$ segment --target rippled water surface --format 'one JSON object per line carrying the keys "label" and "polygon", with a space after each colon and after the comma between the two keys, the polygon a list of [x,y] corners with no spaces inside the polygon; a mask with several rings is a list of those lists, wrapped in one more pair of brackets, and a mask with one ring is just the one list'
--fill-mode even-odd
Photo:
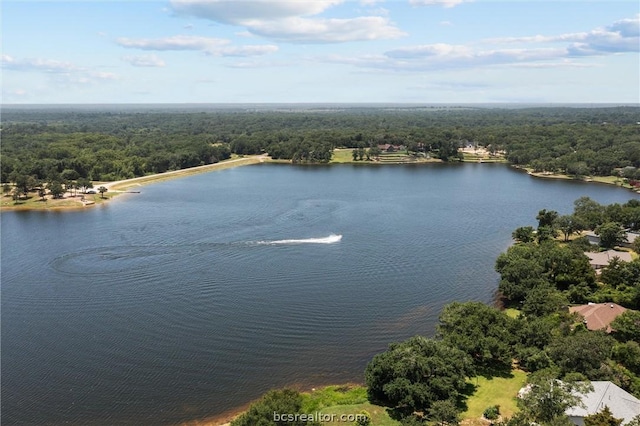
{"label": "rippled water surface", "polygon": [[122,196],[108,205],[76,213],[2,213],[2,424],[171,424],[218,415],[248,402],[270,388],[292,385],[305,386],[360,380],[367,361],[389,343],[418,333],[432,335],[440,308],[454,299],[491,302],[498,278],[492,268],[497,255],[508,247],[513,228],[534,223],[537,211],[545,207],[569,214],[574,199],[587,194],[601,203],[624,202],[635,195],[627,191],[606,186],[534,179],[503,166],[481,165],[409,167],[303,167],[258,165],[204,174],[143,187],[140,194]]}

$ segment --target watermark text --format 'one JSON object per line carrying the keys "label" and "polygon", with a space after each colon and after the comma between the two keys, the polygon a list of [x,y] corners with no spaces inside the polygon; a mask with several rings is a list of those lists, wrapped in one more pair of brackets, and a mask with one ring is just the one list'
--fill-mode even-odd
{"label": "watermark text", "polygon": [[324,413],[319,412],[309,413],[281,413],[273,412],[273,421],[276,422],[347,422],[352,423],[359,420],[363,420],[368,417],[366,414],[359,413],[353,414],[346,414]]}

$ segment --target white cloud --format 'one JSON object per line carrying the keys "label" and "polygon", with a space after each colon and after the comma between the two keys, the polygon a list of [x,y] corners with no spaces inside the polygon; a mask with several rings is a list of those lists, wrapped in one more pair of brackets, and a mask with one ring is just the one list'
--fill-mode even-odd
{"label": "white cloud", "polygon": [[391,66],[406,70],[416,70],[477,67],[552,60],[560,58],[566,55],[566,50],[555,48],[509,49],[495,49],[475,50],[467,46],[443,44],[433,44],[395,49],[384,54],[390,60],[385,66]]}
{"label": "white cloud", "polygon": [[567,59],[562,60],[557,62],[540,62],[518,63],[510,64],[507,66],[518,68],[531,68],[535,69],[550,68],[593,68],[598,66],[593,64],[588,64],[577,62],[572,61]]}
{"label": "white cloud", "polygon": [[618,33],[624,37],[636,37],[640,36],[640,13],[633,18],[623,19],[615,22],[611,25],[607,27],[607,30]]}
{"label": "white cloud", "polygon": [[164,67],[166,64],[162,59],[157,56],[152,54],[153,55],[143,55],[135,56],[131,55],[123,56],[122,60],[129,63],[134,66],[139,67]]}
{"label": "white cloud", "polygon": [[235,35],[239,37],[248,38],[254,37],[254,35],[248,31],[240,31],[235,33]]}
{"label": "white cloud", "polygon": [[428,6],[437,5],[442,6],[446,8],[451,8],[463,3],[471,2],[474,0],[410,0],[410,4],[414,6]]}
{"label": "white cloud", "polygon": [[390,39],[402,37],[406,34],[390,24],[387,18],[376,16],[347,19],[323,19],[289,18],[273,21],[257,21],[249,23],[250,32],[276,40],[300,43],[332,43],[367,40]]}
{"label": "white cloud", "polygon": [[470,48],[462,45],[454,45],[442,43],[436,44],[422,45],[399,48],[385,53],[386,56],[393,58],[405,59],[431,57],[469,57],[473,54]]}
{"label": "white cloud", "polygon": [[284,67],[293,65],[287,62],[269,62],[261,61],[252,60],[248,61],[243,61],[232,63],[225,66],[230,68],[249,69],[261,68],[272,67]]}
{"label": "white cloud", "polygon": [[640,50],[640,14],[635,17],[628,19],[619,20],[608,26],[592,30],[588,32],[570,33],[549,36],[541,35],[522,37],[510,37],[484,40],[485,42],[502,44],[553,43],[564,43],[573,42],[567,46],[568,54],[572,56],[589,56],[606,54],[610,53],[637,52]]}
{"label": "white cloud", "polygon": [[75,72],[80,70],[80,68],[73,64],[68,62],[46,59],[36,58],[30,58],[19,60],[9,55],[3,54],[1,58],[2,66],[5,69],[21,71],[39,71],[47,73],[62,73]]}
{"label": "white cloud", "polygon": [[349,57],[333,56],[327,59],[331,62],[347,64],[365,68],[382,69],[403,72],[417,72],[448,69],[467,69],[499,65],[502,66],[529,65],[541,68],[546,67],[577,66],[574,62],[561,60],[567,55],[566,49],[546,48],[524,49],[497,49],[475,50],[467,46],[441,44],[408,47],[389,51],[382,55],[365,55],[357,57]]}
{"label": "white cloud", "polygon": [[278,52],[278,47],[274,45],[245,45],[243,46],[232,46],[221,49],[217,52],[210,52],[211,54],[221,56],[238,56],[240,57],[257,56]]}
{"label": "white cloud", "polygon": [[191,36],[180,35],[176,36],[158,39],[140,39],[118,38],[115,43],[126,48],[134,48],[143,50],[162,51],[201,51],[213,56],[256,56],[276,52],[279,48],[274,45],[253,45],[231,46],[229,40],[225,39],[211,38],[196,36]]}
{"label": "white cloud", "polygon": [[248,20],[275,20],[292,17],[316,15],[335,5],[342,3],[345,0],[325,0],[303,1],[279,0],[245,0],[241,1],[233,0],[172,0],[171,5],[176,13],[188,15],[229,24],[242,25]]}
{"label": "white cloud", "polygon": [[60,85],[84,85],[96,83],[102,81],[117,80],[118,76],[113,73],[100,71],[93,69],[79,66],[69,62],[39,58],[35,58],[17,59],[9,55],[3,54],[1,57],[2,68],[8,70],[22,72],[38,72],[43,73],[49,76],[50,80]]}
{"label": "white cloud", "polygon": [[219,49],[222,46],[229,44],[229,40],[194,36],[177,35],[179,36],[168,37],[160,39],[141,39],[119,38],[116,41],[117,44],[126,48],[135,48],[145,50],[167,51],[174,50],[201,50],[206,51]]}
{"label": "white cloud", "polygon": [[86,73],[86,75],[93,78],[103,80],[117,80],[120,78],[116,75],[118,74],[107,72],[94,71],[90,71]]}
{"label": "white cloud", "polygon": [[[633,24],[640,22],[638,17],[615,22],[611,25],[586,32],[518,37],[484,40],[466,45],[457,45],[444,43],[406,46],[390,50],[380,55],[364,55],[352,57],[331,56],[328,61],[349,64],[363,68],[413,72],[442,69],[467,69],[500,65],[505,66],[528,68],[590,67],[595,65],[582,63],[576,59],[586,56],[603,56],[615,53],[631,53],[640,51],[640,37]],[[521,44],[516,47],[505,48],[499,44]]]}
{"label": "white cloud", "polygon": [[17,59],[9,55],[2,55],[2,68],[8,70],[26,72],[42,72],[50,75],[53,79],[61,82],[66,81],[75,81],[83,83],[92,83],[98,80],[117,80],[118,76],[113,73],[101,71],[97,71],[86,67],[82,67],[69,62],[58,61],[53,59],[31,58],[21,59]]}
{"label": "white cloud", "polygon": [[[397,38],[406,35],[386,18],[379,16],[363,16],[352,18],[328,19],[315,16],[331,7],[344,2],[344,0],[325,0],[303,1],[279,0],[250,0],[240,1],[218,0],[172,0],[171,5],[176,13],[210,20],[221,23],[241,26],[251,33],[276,40],[297,43],[330,43]],[[385,9],[375,12],[384,16]]]}

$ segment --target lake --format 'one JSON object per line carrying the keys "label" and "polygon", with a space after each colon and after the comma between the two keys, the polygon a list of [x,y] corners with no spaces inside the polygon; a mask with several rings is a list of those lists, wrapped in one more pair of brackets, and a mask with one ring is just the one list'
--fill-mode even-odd
{"label": "lake", "polygon": [[495,258],[511,244],[510,234],[517,226],[534,225],[537,211],[544,208],[570,214],[575,199],[586,195],[601,203],[624,202],[638,195],[612,186],[566,181],[536,179],[502,165],[485,164],[366,167],[347,166],[307,167],[262,164],[203,174],[142,187],[140,194],[122,195],[107,205],[76,212],[6,212],[1,215],[2,273],[2,424],[60,424],[83,425],[134,424],[172,424],[219,415],[247,403],[269,389],[290,385],[302,388],[362,380],[366,363],[390,343],[418,334],[433,335],[439,310],[448,302],[470,300],[492,303],[499,278],[493,269]]}

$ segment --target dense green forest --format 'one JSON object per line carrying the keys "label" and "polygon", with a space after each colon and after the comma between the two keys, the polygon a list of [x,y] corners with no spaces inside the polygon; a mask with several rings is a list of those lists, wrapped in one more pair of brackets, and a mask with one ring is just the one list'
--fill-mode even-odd
{"label": "dense green forest", "polygon": [[504,151],[509,162],[516,165],[528,165],[539,171],[563,172],[574,175],[612,175],[615,169],[624,168],[626,178],[640,179],[640,107],[586,108],[524,108],[520,109],[407,107],[383,108],[314,108],[280,109],[222,108],[216,109],[107,107],[101,108],[22,108],[15,106],[3,108],[0,177],[3,182],[16,181],[20,175],[43,181],[62,181],[62,175],[101,181],[124,179],[212,163],[228,158],[233,153],[241,155],[268,153],[273,159],[284,159],[299,163],[327,163],[335,147],[358,148],[376,147],[380,144],[402,145],[409,151],[424,151],[436,158],[457,161],[457,148],[471,144],[485,146],[493,152]]}

